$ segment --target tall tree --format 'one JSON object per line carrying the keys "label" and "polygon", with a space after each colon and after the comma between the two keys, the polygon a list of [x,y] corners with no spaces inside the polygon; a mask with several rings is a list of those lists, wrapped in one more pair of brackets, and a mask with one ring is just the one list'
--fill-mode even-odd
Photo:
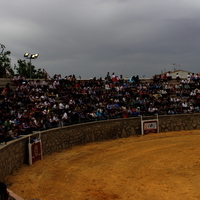
{"label": "tall tree", "polygon": [[27,78],[43,78],[43,73],[41,69],[36,70],[36,69],[34,65],[33,66],[31,62],[26,62],[26,60],[21,60],[20,58],[17,62],[18,65],[14,65],[14,69],[15,69],[17,74],[21,75]]}
{"label": "tall tree", "polygon": [[11,53],[10,51],[5,51],[5,47],[6,48],[3,44],[0,44],[0,77],[12,76],[14,73],[13,69],[11,67],[11,59],[8,57],[12,54]]}

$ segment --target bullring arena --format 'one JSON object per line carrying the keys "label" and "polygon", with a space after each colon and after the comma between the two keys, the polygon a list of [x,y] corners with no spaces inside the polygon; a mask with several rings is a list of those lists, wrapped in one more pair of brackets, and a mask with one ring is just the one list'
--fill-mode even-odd
{"label": "bullring arena", "polygon": [[[139,93],[141,88],[137,91],[135,86],[125,86],[123,94],[113,89],[112,94],[116,101],[119,100],[123,106],[116,105],[110,97],[110,93],[104,87],[103,82],[92,82],[88,84],[102,85],[102,87],[94,87],[99,97],[104,97],[101,105],[95,105],[99,100],[90,95],[90,91],[84,91],[80,94],[75,95],[74,89],[80,92],[81,87],[76,85],[76,81],[73,82],[74,87],[64,88],[66,92],[74,95],[82,102],[88,99],[84,97],[92,98],[90,103],[79,106],[79,101],[70,100],[72,107],[58,108],[58,104],[63,93],[56,95],[56,88],[52,89],[47,84],[44,90],[49,103],[35,97],[39,95],[26,95],[22,100],[13,93],[9,85],[5,88],[6,95],[12,100],[13,104],[3,101],[2,116],[11,113],[15,113],[15,106],[19,107],[19,114],[21,120],[16,133],[14,128],[11,136],[7,129],[2,127],[4,136],[10,135],[9,141],[7,137],[0,140],[8,143],[0,146],[0,181],[4,181],[11,190],[26,200],[38,199],[43,200],[65,199],[90,200],[108,200],[112,199],[149,200],[171,199],[190,200],[200,199],[199,184],[199,173],[200,163],[199,148],[200,122],[199,105],[200,94],[199,81],[191,82],[191,88],[181,91],[181,96],[176,90],[167,88],[168,93],[153,96],[149,93]],[[29,133],[32,139],[41,137],[43,153],[43,158],[32,165],[28,165],[28,151]],[[158,114],[159,122],[159,133],[151,133],[141,136],[141,118],[139,114],[143,115],[146,120],[150,120]],[[57,115],[62,116],[63,111],[69,112],[70,120],[56,120]],[[104,106],[104,115],[94,115],[98,109],[102,110]],[[21,130],[21,124],[26,128],[26,123],[31,124],[31,129]],[[80,110],[85,108],[93,110],[89,115]],[[65,97],[63,106],[67,106],[68,101]],[[15,103],[14,99],[21,100],[22,104]],[[6,126],[13,128],[8,122],[4,119]],[[151,110],[144,109],[146,102]],[[151,102],[157,105],[157,110],[153,108]],[[24,89],[24,83],[18,87]],[[183,82],[184,87],[190,85]],[[27,85],[33,84],[27,80]],[[138,94],[142,99],[137,100]],[[125,96],[121,99],[116,96]],[[149,98],[148,104],[145,98]],[[135,105],[141,105],[141,109]]]}
{"label": "bullring arena", "polygon": [[[81,141],[79,145],[75,142],[68,149],[62,150],[56,144],[58,152],[50,153],[51,148],[47,151],[48,144],[44,143],[44,159],[36,162],[33,166],[24,165],[11,176],[6,176],[6,182],[11,190],[19,195],[26,200],[34,199],[47,200],[65,199],[90,200],[108,200],[112,199],[149,200],[172,199],[177,200],[200,199],[199,185],[200,177],[199,173],[200,165],[200,156],[199,152],[200,148],[200,131],[196,130],[184,131],[168,131],[157,133],[152,133],[142,136],[130,127],[138,127],[139,125],[136,119],[122,119],[120,120],[112,120],[104,122],[96,122],[87,125],[92,131],[85,138],[93,138],[93,143],[89,143]],[[160,117],[160,124],[161,130],[169,126],[169,122],[175,130],[185,124],[183,122],[187,117],[190,123],[186,123],[184,128],[188,130],[191,126],[198,127],[199,115],[182,115],[170,117],[166,116]],[[52,130],[47,134],[62,134],[67,131],[69,135],[76,132],[83,135],[85,129],[84,125],[75,125],[70,131],[68,126],[64,131]],[[99,134],[99,140],[89,136],[93,131],[95,136]],[[119,135],[125,127],[128,128],[125,135]],[[96,132],[99,128],[101,131],[103,126],[106,129],[100,133]],[[105,138],[104,132],[111,137]],[[112,135],[108,132],[112,128]],[[45,139],[45,132],[43,135]]]}

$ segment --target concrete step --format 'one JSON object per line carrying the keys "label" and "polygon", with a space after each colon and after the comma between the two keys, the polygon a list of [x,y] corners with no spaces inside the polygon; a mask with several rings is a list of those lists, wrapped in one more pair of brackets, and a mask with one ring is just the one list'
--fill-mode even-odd
{"label": "concrete step", "polygon": [[15,85],[14,83],[11,79],[7,78],[1,78],[0,81],[0,88],[2,88],[6,87],[6,84],[9,83],[11,87],[13,87],[14,89]]}

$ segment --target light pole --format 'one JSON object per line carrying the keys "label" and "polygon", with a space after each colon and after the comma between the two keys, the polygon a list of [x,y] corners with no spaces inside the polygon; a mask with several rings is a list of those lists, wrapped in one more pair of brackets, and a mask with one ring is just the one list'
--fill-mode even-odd
{"label": "light pole", "polygon": [[32,59],[36,59],[39,55],[40,54],[35,54],[25,53],[24,56],[25,58],[30,59],[30,80],[31,78],[31,61]]}

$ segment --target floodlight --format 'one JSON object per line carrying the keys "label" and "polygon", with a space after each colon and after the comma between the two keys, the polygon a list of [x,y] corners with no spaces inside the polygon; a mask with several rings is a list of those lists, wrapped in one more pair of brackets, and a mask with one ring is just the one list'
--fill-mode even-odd
{"label": "floodlight", "polygon": [[39,55],[40,54],[35,54],[35,58],[37,58]]}
{"label": "floodlight", "polygon": [[25,57],[28,59],[30,59],[30,79],[31,77],[31,61],[32,59],[36,59],[39,55],[40,54],[31,54],[30,56],[30,53],[25,53],[24,56]]}
{"label": "floodlight", "polygon": [[35,54],[32,54],[30,57],[30,59],[34,59],[35,58]]}
{"label": "floodlight", "polygon": [[31,53],[26,53],[25,52],[24,57],[28,57],[30,54]]}

